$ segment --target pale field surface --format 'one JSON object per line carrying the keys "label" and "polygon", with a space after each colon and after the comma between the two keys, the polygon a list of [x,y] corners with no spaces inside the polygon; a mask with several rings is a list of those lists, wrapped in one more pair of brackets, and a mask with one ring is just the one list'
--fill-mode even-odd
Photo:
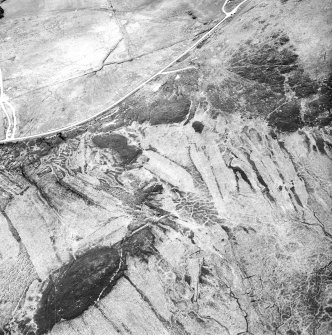
{"label": "pale field surface", "polygon": [[[36,134],[65,126],[84,119],[97,113],[116,101],[154,73],[192,44],[195,36],[213,25],[214,21],[224,17],[220,7],[214,0],[202,2],[175,1],[131,2],[130,6],[120,1],[27,1],[9,0],[2,4],[6,15],[0,22],[0,62],[3,73],[5,90],[16,110],[18,124],[15,137]],[[1,122],[1,137],[4,138],[4,122]]]}

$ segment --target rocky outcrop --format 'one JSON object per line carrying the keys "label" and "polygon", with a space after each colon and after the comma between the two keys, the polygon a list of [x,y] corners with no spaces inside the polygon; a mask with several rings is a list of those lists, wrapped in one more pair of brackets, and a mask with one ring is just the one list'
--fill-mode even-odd
{"label": "rocky outcrop", "polygon": [[[50,136],[1,144],[0,197],[0,229],[6,243],[0,245],[1,325],[5,334],[153,334],[257,335],[264,334],[299,335],[327,334],[331,331],[332,285],[332,229],[331,170],[332,148],[330,102],[331,90],[328,58],[325,54],[328,35],[324,25],[326,0],[318,4],[307,1],[256,1],[252,0],[188,57],[112,109],[78,126],[69,128]],[[190,19],[197,20],[201,12],[191,10]],[[135,10],[142,10],[147,2],[141,2]],[[311,33],[310,49],[305,31]]]}

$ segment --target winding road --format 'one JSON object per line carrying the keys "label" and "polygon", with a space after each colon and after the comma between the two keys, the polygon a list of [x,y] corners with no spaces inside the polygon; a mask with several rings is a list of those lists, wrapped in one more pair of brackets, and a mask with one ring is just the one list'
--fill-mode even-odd
{"label": "winding road", "polygon": [[[61,132],[85,123],[97,117],[115,107],[126,99],[131,96],[147,84],[149,83],[160,75],[179,71],[180,70],[172,71],[165,71],[193,50],[205,40],[215,31],[216,31],[221,24],[229,18],[235,15],[242,5],[249,0],[244,0],[229,12],[226,9],[226,5],[232,0],[225,0],[225,1],[222,7],[222,11],[226,17],[222,19],[191,46],[174,59],[164,67],[126,94],[121,98],[104,109],[90,117],[61,128],[38,134],[20,137],[15,137],[17,122],[14,107],[10,103],[6,95],[3,94],[2,75],[0,79],[1,85],[1,92],[0,105],[8,120],[8,126],[5,140],[0,141],[0,143],[17,142],[47,136],[55,135]],[[12,115],[9,114],[5,107],[5,104],[10,107]],[[12,117],[13,123],[11,120]]]}

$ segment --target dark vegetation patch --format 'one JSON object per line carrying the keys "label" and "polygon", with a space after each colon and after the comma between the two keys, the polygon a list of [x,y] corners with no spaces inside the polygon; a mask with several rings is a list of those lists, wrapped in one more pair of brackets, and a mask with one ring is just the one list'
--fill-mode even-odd
{"label": "dark vegetation patch", "polygon": [[[331,74],[323,83],[311,79],[298,62],[298,56],[290,43],[289,37],[280,31],[271,35],[271,40],[261,43],[254,44],[250,41],[236,53],[231,60],[229,70],[246,80],[255,83],[251,86],[247,84],[244,88],[239,90],[239,85],[235,89],[237,95],[246,98],[245,111],[253,116],[265,115],[287,101],[285,89],[286,77],[289,88],[294,95],[293,100],[286,103],[275,112],[271,114],[268,120],[270,125],[280,131],[293,132],[305,125],[312,126],[323,126],[330,125],[332,120],[332,107]],[[225,108],[225,98],[220,97],[221,94],[210,94],[211,104],[216,108]],[[301,111],[301,99],[305,99],[307,107]],[[228,103],[228,108],[234,110],[234,103]],[[225,89],[220,89],[219,92],[225,92]]]}
{"label": "dark vegetation patch", "polygon": [[189,275],[185,275],[184,278],[185,281],[190,287],[191,283],[191,277]]}
{"label": "dark vegetation patch", "polygon": [[265,116],[283,102],[285,98],[282,94],[276,93],[270,88],[258,83],[242,81],[230,79],[226,79],[223,83],[217,86],[213,84],[207,86],[207,96],[213,108],[211,112],[211,117],[216,118],[220,111],[228,113],[240,112],[242,115],[246,115],[248,117],[254,117]]}
{"label": "dark vegetation patch", "polygon": [[151,106],[151,111],[149,119],[151,125],[165,124],[172,123],[179,123],[185,120],[190,108],[190,100],[183,97],[173,101],[169,101],[168,99],[164,99],[153,103]]}
{"label": "dark vegetation patch", "polygon": [[149,203],[154,201],[156,196],[163,193],[163,186],[160,184],[155,184],[148,187],[140,189],[135,193],[136,204],[139,205],[141,205],[148,202]]}
{"label": "dark vegetation patch", "polygon": [[104,134],[99,134],[93,137],[92,141],[97,147],[102,148],[108,148],[112,150],[117,153],[120,159],[123,164],[129,164],[134,161],[135,161],[137,157],[141,154],[142,150],[134,146],[128,144],[128,140],[125,136],[118,134],[110,133],[102,133]]}
{"label": "dark vegetation patch", "polygon": [[191,11],[187,11],[187,13],[192,19],[196,20],[197,18],[197,16]]}
{"label": "dark vegetation patch", "polygon": [[[322,83],[312,80],[298,62],[298,56],[290,43],[289,37],[281,31],[271,34],[271,39],[255,44],[249,41],[233,55],[228,69],[242,79],[228,79],[218,85],[209,85],[207,89],[207,96],[214,109],[214,115],[219,111],[232,112],[237,111],[248,117],[269,116],[268,121],[271,127],[283,132],[293,132],[305,125],[312,126],[323,126],[331,124],[332,118],[331,110],[332,106],[331,76]],[[287,102],[286,89],[286,76],[288,86],[294,95],[293,100]],[[301,99],[306,99],[307,107],[302,110]],[[276,111],[270,114],[275,108]]]}
{"label": "dark vegetation patch", "polygon": [[210,102],[212,106],[216,109],[227,112],[234,112],[238,106],[236,102],[236,100],[232,99],[229,95],[224,93],[226,92],[221,88],[224,88],[213,84],[209,84],[207,88],[207,95]]}
{"label": "dark vegetation patch", "polygon": [[280,131],[285,132],[293,132],[300,128],[304,125],[301,116],[300,104],[296,101],[291,101],[281,106],[278,110],[274,112],[269,116],[268,121],[269,125],[276,128]]}
{"label": "dark vegetation patch", "polygon": [[329,306],[325,308],[325,310],[332,318],[332,306]]}
{"label": "dark vegetation patch", "polygon": [[154,254],[158,251],[154,248],[155,238],[150,228],[148,229],[143,229],[139,231],[125,241],[123,245],[123,249],[126,254],[132,257],[138,258],[143,261],[147,262],[149,257]]}
{"label": "dark vegetation patch", "polygon": [[303,207],[303,205],[297,193],[296,193],[294,185],[293,184],[290,188],[291,191],[293,195],[295,200],[299,206]]}
{"label": "dark vegetation patch", "polygon": [[284,34],[277,34],[272,37],[272,41],[267,41],[264,45],[259,44],[255,45],[250,44],[248,47],[241,47],[238,52],[235,53],[230,63],[230,70],[245,79],[257,82],[269,86],[274,92],[284,94],[284,83],[285,79],[284,74],[290,72],[298,67],[297,62],[298,56],[290,46],[286,46],[289,40],[288,36]]}
{"label": "dark vegetation patch", "polygon": [[192,126],[195,131],[195,132],[202,133],[202,132],[204,128],[204,124],[202,122],[198,121],[194,121],[192,124]]}
{"label": "dark vegetation patch", "polygon": [[190,109],[191,101],[187,98],[183,96],[173,97],[172,99],[161,97],[160,99],[150,102],[139,101],[132,103],[127,103],[122,106],[121,117],[125,117],[126,123],[130,123],[134,121],[141,123],[148,122],[152,125],[166,124],[179,123],[185,120],[188,114]]}
{"label": "dark vegetation patch", "polygon": [[264,187],[264,189],[262,193],[272,202],[274,202],[275,201],[271,194],[268,186],[264,180],[257,167],[254,161],[253,161],[248,153],[245,153],[246,156],[248,161],[255,173],[257,177],[258,182]]}
{"label": "dark vegetation patch", "polygon": [[214,276],[213,275],[211,272],[211,270],[208,265],[203,262],[202,266],[200,270],[199,279],[199,283],[202,284],[208,284],[209,282],[208,277]]}
{"label": "dark vegetation patch", "polygon": [[279,38],[278,42],[280,46],[282,46],[286,44],[290,41],[289,37],[286,35],[281,34],[283,35],[279,36]]}
{"label": "dark vegetation patch", "polygon": [[[149,96],[153,99],[148,101],[145,97],[139,98],[129,99],[120,106],[120,116],[128,123],[135,121],[139,123],[150,122],[151,125],[179,123],[183,121],[187,118],[192,103],[191,98],[198,89],[198,73],[194,70],[183,72],[178,80],[171,78],[165,82],[157,92]],[[190,114],[191,118],[194,115]]]}
{"label": "dark vegetation patch", "polygon": [[315,151],[317,151],[318,150],[321,154],[325,155],[327,154],[325,148],[325,146],[329,148],[331,148],[331,143],[328,143],[330,142],[324,140],[319,133],[319,132],[314,131],[313,136],[315,140]]}
{"label": "dark vegetation patch", "polygon": [[[171,123],[178,123],[184,121],[189,113],[193,94],[198,91],[198,72],[195,70],[192,70],[181,73],[180,78],[176,80],[174,77],[171,78],[164,83],[156,96],[157,99],[149,106],[145,106],[149,109],[149,120],[152,125]],[[191,118],[194,115],[190,115]]]}
{"label": "dark vegetation patch", "polygon": [[254,190],[250,181],[245,172],[239,167],[234,167],[230,165],[228,166],[233,172],[236,180],[237,186],[237,191],[239,191],[239,176],[248,184],[252,191],[253,190]]}
{"label": "dark vegetation patch", "polygon": [[314,81],[307,75],[304,73],[303,69],[298,69],[291,74],[288,79],[288,83],[290,87],[295,93],[298,98],[306,98],[312,95],[317,93],[318,89],[318,84]]}
{"label": "dark vegetation patch", "polygon": [[261,43],[254,44],[250,40],[233,55],[228,68],[237,77],[225,79],[223,83],[218,86],[214,84],[207,87],[207,95],[211,104],[215,109],[231,113],[235,111],[239,111],[243,114],[252,117],[265,116],[279,105],[286,101],[285,90],[285,75],[299,68],[297,62],[298,56],[289,44],[289,37],[282,33],[279,32],[272,34],[271,39]]}
{"label": "dark vegetation patch", "polygon": [[[91,306],[95,304],[98,299],[106,296],[112,289],[118,280],[123,276],[126,269],[126,257],[131,256],[147,262],[149,256],[156,253],[154,246],[155,238],[150,228],[144,228],[112,246],[108,247],[100,247],[89,250],[61,268],[50,276],[45,283],[45,289],[43,289],[42,296],[33,319],[38,328],[36,332],[32,327],[30,317],[16,322],[23,334],[43,335],[52,329],[54,325],[62,320],[70,320],[76,318]],[[11,332],[7,325],[6,331]]]}
{"label": "dark vegetation patch", "polygon": [[[69,320],[79,316],[97,300],[99,296],[103,297],[108,293],[123,273],[124,268],[121,264],[121,259],[119,250],[114,247],[102,247],[104,248],[92,249],[80,256],[74,261],[62,267],[58,274],[53,277],[51,277],[41,299],[39,308],[34,318],[34,320],[38,326],[37,335],[43,334],[51,329],[58,322],[62,319]],[[22,332],[26,325],[22,325]]]}
{"label": "dark vegetation patch", "polygon": [[308,104],[309,110],[304,116],[304,121],[305,119],[306,124],[313,126],[317,125],[326,126],[331,124],[332,122],[332,118],[331,109],[327,107],[328,103],[325,97],[321,97],[317,99],[313,101],[312,101]]}
{"label": "dark vegetation patch", "polygon": [[[5,13],[4,9],[0,6],[0,19],[4,17],[4,13]],[[0,4],[6,1],[7,0],[0,0]]]}
{"label": "dark vegetation patch", "polygon": [[327,79],[323,81],[318,90],[319,97],[309,102],[308,106],[309,110],[305,113],[304,118],[306,124],[313,126],[319,125],[324,126],[330,125],[332,122],[332,72]]}
{"label": "dark vegetation patch", "polygon": [[276,108],[284,98],[283,94],[276,93],[269,87],[265,87],[261,84],[255,84],[247,87],[245,91],[246,98],[248,105],[245,106],[245,109],[249,115],[256,116],[263,116],[267,114],[269,110]]}

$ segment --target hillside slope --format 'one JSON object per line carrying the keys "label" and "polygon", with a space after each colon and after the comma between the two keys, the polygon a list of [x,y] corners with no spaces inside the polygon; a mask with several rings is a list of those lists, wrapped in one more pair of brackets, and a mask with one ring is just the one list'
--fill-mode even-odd
{"label": "hillside slope", "polygon": [[[157,334],[210,335],[325,335],[332,332],[332,189],[331,77],[330,8],[329,1],[286,1],[250,0],[232,17],[228,19],[203,43],[163,74],[115,107],[90,121],[46,137],[0,144],[0,228],[4,243],[0,243],[0,323],[4,334],[94,334],[153,335]],[[137,1],[140,6],[151,4],[168,6],[166,1]],[[239,2],[228,3],[230,9]]]}

